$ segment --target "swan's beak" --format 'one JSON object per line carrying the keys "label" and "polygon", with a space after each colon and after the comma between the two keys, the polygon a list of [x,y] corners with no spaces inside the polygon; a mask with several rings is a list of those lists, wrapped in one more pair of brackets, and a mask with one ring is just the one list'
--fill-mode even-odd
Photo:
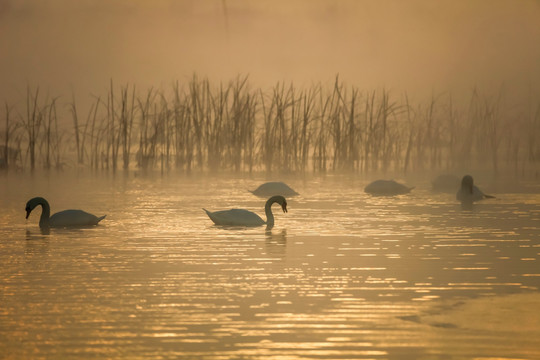
{"label": "swan's beak", "polygon": [[285,201],[282,205],[283,212],[287,213],[287,204]]}
{"label": "swan's beak", "polygon": [[31,210],[27,209],[26,210],[26,218],[27,220],[31,212]]}

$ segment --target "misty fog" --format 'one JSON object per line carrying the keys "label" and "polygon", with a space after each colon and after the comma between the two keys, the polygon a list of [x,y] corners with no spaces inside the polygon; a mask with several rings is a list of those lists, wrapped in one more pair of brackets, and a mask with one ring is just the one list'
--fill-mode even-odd
{"label": "misty fog", "polygon": [[540,81],[540,3],[534,0],[414,1],[339,1],[317,0],[271,1],[216,0],[212,1],[166,0],[66,1],[0,0],[0,96],[3,101],[19,101],[28,83],[47,89],[52,96],[70,96],[72,89],[79,95],[100,94],[106,90],[110,79],[118,83],[136,84],[141,88],[167,86],[175,80],[182,81],[196,73],[213,81],[228,80],[240,74],[248,74],[253,85],[265,88],[279,81],[293,81],[300,85],[331,81],[337,73],[348,83],[370,90],[381,87],[422,97],[445,91],[470,92],[474,86],[496,92],[503,85],[512,93],[526,94],[532,88],[537,94]]}
{"label": "misty fog", "polygon": [[[13,148],[13,162],[35,165],[36,155],[49,169],[52,155],[58,165],[76,152],[79,165],[93,150],[95,163],[111,160],[115,169],[118,155],[110,145],[123,143],[124,157],[148,157],[156,159],[166,151],[169,165],[170,141],[176,141],[173,153],[197,157],[200,167],[206,157],[210,167],[224,162],[211,163],[212,152],[235,153],[245,159],[227,159],[234,168],[262,166],[290,171],[288,142],[298,134],[300,105],[308,115],[300,142],[294,145],[296,167],[305,170],[308,156],[321,169],[344,167],[369,169],[369,156],[375,164],[373,168],[409,170],[411,161],[424,168],[425,157],[431,156],[430,167],[463,168],[490,163],[496,173],[501,159],[518,171],[527,171],[527,162],[533,163],[532,174],[540,154],[540,1],[330,1],[326,0],[264,1],[217,0],[213,1],[52,1],[48,2],[0,0],[0,99],[3,103],[5,123],[0,132],[6,146]],[[225,100],[220,105],[227,117],[223,126],[216,106],[207,101],[204,113],[191,115],[195,98],[200,103],[220,97]],[[271,115],[274,108],[286,118],[280,132],[270,132],[264,121],[279,121]],[[121,137],[122,125],[116,128],[113,113],[123,112],[124,125],[134,132]],[[233,92],[246,102],[241,114],[234,107]],[[216,133],[196,133],[199,118]],[[109,137],[106,143],[84,144],[86,135],[93,139]],[[282,151],[282,160],[272,163],[269,153]],[[229,149],[212,145],[217,133]],[[145,117],[153,116],[154,132],[149,134]],[[186,109],[185,123],[179,126],[178,109]],[[378,109],[377,118],[370,119],[368,108]],[[3,167],[8,163],[9,151],[2,151]],[[417,152],[413,161],[410,155],[415,143]],[[187,139],[182,144],[177,135],[181,132]],[[236,126],[240,118],[244,123],[241,131]],[[322,103],[331,104],[332,115]],[[168,132],[174,122],[175,134]],[[312,120],[323,117],[319,125]],[[276,138],[273,144],[263,139]],[[303,159],[297,156],[301,147]]]}
{"label": "misty fog", "polygon": [[263,359],[540,359],[540,0],[0,0],[0,341],[0,358]]}

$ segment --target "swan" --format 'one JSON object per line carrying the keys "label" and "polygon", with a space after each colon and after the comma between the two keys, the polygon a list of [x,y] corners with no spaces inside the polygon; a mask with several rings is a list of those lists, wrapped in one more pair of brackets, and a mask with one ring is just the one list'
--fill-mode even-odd
{"label": "swan", "polygon": [[469,175],[465,175],[462,179],[461,183],[461,187],[458,191],[456,195],[456,199],[461,202],[466,204],[470,204],[474,202],[474,201],[478,201],[482,200],[486,198],[494,198],[494,196],[488,195],[483,193],[479,188],[474,185],[473,177]]}
{"label": "swan", "polygon": [[364,192],[374,195],[395,195],[408,193],[415,187],[408,187],[395,181],[391,180],[376,180],[365,187]]}
{"label": "swan", "polygon": [[54,214],[50,217],[50,206],[46,199],[40,197],[36,197],[29,200],[26,205],[26,218],[27,220],[33,209],[39,205],[42,205],[42,211],[39,223],[40,228],[59,227],[75,227],[82,226],[97,225],[106,215],[99,217],[81,210],[65,210]]}
{"label": "swan", "polygon": [[268,199],[265,205],[265,210],[267,221],[265,221],[258,215],[250,211],[243,209],[234,209],[211,212],[203,208],[203,209],[212,221],[217,225],[246,226],[260,226],[266,224],[269,229],[274,226],[274,218],[271,207],[275,202],[281,205],[283,212],[287,212],[287,203],[285,198],[280,195],[275,195]]}
{"label": "swan", "polygon": [[248,190],[253,194],[260,197],[266,197],[276,195],[280,195],[290,197],[300,195],[286,184],[282,182],[268,182],[261,185],[256,189],[252,191]]}

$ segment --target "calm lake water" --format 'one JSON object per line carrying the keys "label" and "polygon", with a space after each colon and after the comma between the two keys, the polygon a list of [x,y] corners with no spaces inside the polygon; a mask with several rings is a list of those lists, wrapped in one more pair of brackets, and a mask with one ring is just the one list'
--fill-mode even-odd
{"label": "calm lake water", "polygon": [[[264,217],[264,201],[247,192],[267,180],[263,177],[198,177],[52,174],[48,176],[9,173],[0,175],[0,358],[13,359],[65,358],[241,359],[540,359],[540,189],[537,184],[476,184],[495,197],[464,211],[455,200],[455,194],[431,193],[429,179],[407,182],[416,188],[409,194],[396,197],[373,197],[362,192],[369,179],[339,176],[274,179],[284,180],[302,195],[288,200],[289,213],[285,214],[275,205],[276,225],[273,229],[216,227],[201,209],[216,210],[238,207],[255,211]],[[54,212],[75,207],[106,217],[97,227],[82,229],[54,229],[43,235],[38,227],[39,207],[25,220],[25,202],[35,196],[44,196]]]}

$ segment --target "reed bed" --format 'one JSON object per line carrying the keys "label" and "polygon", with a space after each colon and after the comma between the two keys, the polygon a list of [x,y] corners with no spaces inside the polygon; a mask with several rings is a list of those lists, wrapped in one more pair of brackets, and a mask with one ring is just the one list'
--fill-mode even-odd
{"label": "reed bed", "polygon": [[214,84],[195,75],[184,83],[174,83],[170,89],[149,89],[142,91],[131,85],[116,86],[111,82],[106,95],[93,98],[86,115],[82,116],[74,95],[68,103],[57,97],[42,97],[39,88],[28,88],[25,107],[21,109],[5,103],[4,122],[0,136],[0,167],[4,169],[30,170],[73,167],[112,172],[139,169],[143,171],[210,171],[299,173],[304,172],[350,172],[359,173],[382,172],[404,173],[423,170],[442,171],[477,168],[497,173],[511,171],[517,175],[538,174],[540,160],[540,99],[530,99],[523,105],[509,105],[503,92],[490,97],[473,90],[468,105],[457,105],[450,95],[434,97],[424,104],[412,104],[406,95],[394,94],[386,89],[367,91],[346,84],[337,77],[331,86],[316,84],[307,88],[298,88],[292,83],[279,83],[267,90],[251,87],[247,77],[238,77],[227,83]]}

